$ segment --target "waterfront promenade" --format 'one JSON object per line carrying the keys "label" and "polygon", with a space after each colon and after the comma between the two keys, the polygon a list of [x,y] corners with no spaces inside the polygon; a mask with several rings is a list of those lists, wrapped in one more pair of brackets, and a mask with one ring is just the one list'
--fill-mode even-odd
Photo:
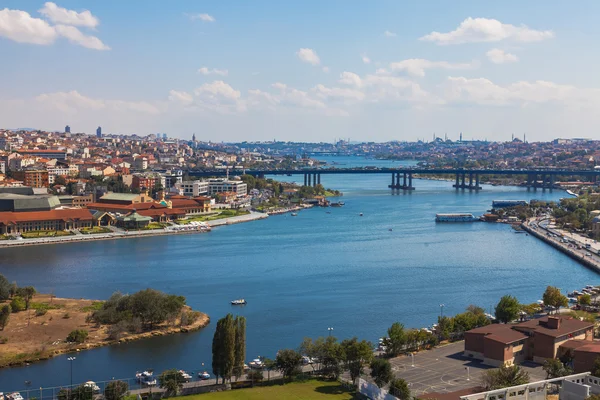
{"label": "waterfront promenade", "polygon": [[[531,218],[522,224],[524,230],[547,243],[593,270],[600,273],[600,255],[597,254],[600,250],[600,243],[594,240],[585,237],[578,234],[559,229],[554,226],[550,218],[546,217]],[[564,243],[563,238],[569,239]],[[590,248],[586,248],[588,244]]]}
{"label": "waterfront promenade", "polygon": [[[207,232],[200,230],[171,230],[166,228],[164,229],[159,229],[132,231],[116,230],[107,233],[85,234],[77,233],[73,235],[67,236],[13,240],[4,240],[0,241],[0,248],[18,247],[36,245],[54,244],[84,242],[99,240],[104,240],[134,238],[165,235],[201,233]],[[255,212],[249,214],[214,220],[208,223],[211,228],[221,226],[234,224],[253,221],[268,218],[268,214]]]}

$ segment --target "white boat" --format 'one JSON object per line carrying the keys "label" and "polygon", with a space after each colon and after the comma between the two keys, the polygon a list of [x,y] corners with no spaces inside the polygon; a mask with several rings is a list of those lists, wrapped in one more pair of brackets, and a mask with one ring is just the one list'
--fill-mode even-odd
{"label": "white boat", "polygon": [[248,363],[251,369],[252,368],[262,368],[263,364],[261,360],[257,358],[258,359],[254,359]]}
{"label": "white boat", "polygon": [[211,376],[208,372],[204,371],[198,373],[198,377],[202,380],[207,380],[211,378]]}
{"label": "white boat", "polygon": [[94,393],[100,393],[100,389],[98,385],[93,381],[88,381],[84,383],[84,387],[92,389]]}
{"label": "white boat", "polygon": [[572,196],[577,197],[578,197],[578,195],[570,190],[566,190],[566,193]]}
{"label": "white boat", "polygon": [[470,213],[437,213],[435,220],[437,222],[471,222],[479,220]]}
{"label": "white boat", "polygon": [[180,370],[178,371],[184,379],[188,381],[192,379],[192,376],[183,370]]}
{"label": "white boat", "polygon": [[234,305],[246,305],[247,303],[248,302],[244,299],[238,299],[231,301],[231,304]]}
{"label": "white boat", "polygon": [[296,216],[299,214],[295,212],[294,212],[290,214],[292,215],[290,216]]}
{"label": "white boat", "polygon": [[577,303],[578,301],[578,299],[573,297],[568,297],[568,302],[571,303]]}
{"label": "white boat", "polygon": [[144,372],[139,372],[135,375],[138,380],[145,380],[148,378],[152,377],[153,373],[152,371],[142,371]]}

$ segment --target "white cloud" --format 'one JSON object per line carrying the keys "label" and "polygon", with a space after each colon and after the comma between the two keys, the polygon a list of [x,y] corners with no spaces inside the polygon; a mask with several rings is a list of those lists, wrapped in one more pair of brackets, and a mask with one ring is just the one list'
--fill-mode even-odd
{"label": "white cloud", "polygon": [[543,31],[532,29],[524,25],[516,26],[509,24],[505,24],[495,19],[481,18],[474,18],[468,17],[453,31],[445,33],[433,32],[420,38],[420,40],[433,42],[442,45],[483,42],[498,42],[504,40],[510,40],[518,42],[535,42],[540,41],[554,37],[554,33],[548,29]]}
{"label": "white cloud", "polygon": [[66,38],[71,42],[82,46],[90,49],[99,50],[110,50],[110,47],[106,45],[98,38],[94,36],[88,35],[83,34],[79,29],[73,26],[61,25],[56,25],[55,29],[58,34]]}
{"label": "white cloud", "polygon": [[97,37],[83,34],[77,27],[59,24],[53,27],[42,19],[31,17],[27,12],[19,10],[10,10],[6,8],[0,11],[0,36],[5,37],[11,40],[21,43],[28,43],[42,45],[49,45],[54,43],[58,37],[65,37],[71,42],[87,48],[98,50],[109,50],[110,47],[106,45]]}
{"label": "white cloud", "polygon": [[5,37],[11,40],[21,43],[28,43],[42,45],[48,45],[54,42],[58,35],[55,29],[42,19],[31,17],[28,12],[17,10],[11,10],[7,8],[0,10],[0,36]]}
{"label": "white cloud", "polygon": [[345,71],[340,74],[340,77],[339,82],[343,84],[350,85],[357,87],[361,87],[362,85],[362,81],[359,75],[355,74],[356,73],[350,72]]}
{"label": "white cloud", "polygon": [[367,56],[365,55],[361,55],[362,62],[365,64],[369,64],[371,63],[371,59]]}
{"label": "white cloud", "polygon": [[308,48],[300,48],[296,53],[297,57],[303,62],[308,63],[314,66],[319,65],[320,63],[320,59],[315,50]]}
{"label": "white cloud", "polygon": [[54,2],[46,2],[39,12],[51,21],[56,24],[79,26],[94,28],[99,24],[99,20],[89,10],[85,10],[80,13],[57,6]]}
{"label": "white cloud", "polygon": [[190,104],[193,102],[193,96],[187,92],[183,91],[170,90],[168,99],[174,102],[178,102],[185,105]]}
{"label": "white cloud", "polygon": [[148,114],[156,114],[160,113],[160,108],[156,105],[143,101],[135,102],[120,100],[112,100],[96,99],[80,94],[77,90],[66,92],[57,92],[41,94],[35,97],[35,101],[46,108],[53,109],[70,114],[76,114],[79,112],[108,110],[122,112],[133,111]]}
{"label": "white cloud", "polygon": [[328,100],[348,102],[353,102],[362,101],[365,97],[365,93],[361,91],[356,89],[344,88],[328,88],[321,84],[319,84],[310,90],[318,97],[322,99]]}
{"label": "white cloud", "polygon": [[389,37],[396,37],[397,35],[397,34],[388,30],[387,29],[384,33],[384,36]]}
{"label": "white cloud", "polygon": [[210,69],[206,67],[201,67],[203,68],[198,69],[198,73],[205,75],[211,75],[227,76],[228,74],[228,70],[214,69]]}
{"label": "white cloud", "polygon": [[470,79],[463,77],[448,77],[447,81],[444,86],[444,96],[448,101],[472,103],[482,105],[511,105],[524,106],[531,103],[539,104],[548,103],[556,103],[571,107],[587,107],[594,108],[600,106],[600,90],[579,88],[571,85],[564,85],[546,81],[537,81],[531,82],[521,81],[504,86],[496,84],[489,79],[481,78]]}
{"label": "white cloud", "polygon": [[518,61],[518,57],[516,55],[509,53],[504,52],[506,51],[499,49],[495,48],[488,51],[486,55],[490,61],[496,64],[509,63]]}
{"label": "white cloud", "polygon": [[445,61],[432,61],[424,59],[408,59],[398,62],[394,62],[390,64],[390,69],[394,71],[400,71],[405,72],[411,75],[421,77],[425,76],[425,69],[443,69],[452,70],[471,69],[477,67],[477,63],[452,63]]}
{"label": "white cloud", "polygon": [[201,13],[197,14],[189,14],[189,18],[192,20],[200,20],[204,22],[215,22],[216,20],[214,17],[206,13]]}
{"label": "white cloud", "polygon": [[322,66],[322,71],[326,73],[329,73],[330,72],[330,68],[326,66],[324,66],[323,68]]}

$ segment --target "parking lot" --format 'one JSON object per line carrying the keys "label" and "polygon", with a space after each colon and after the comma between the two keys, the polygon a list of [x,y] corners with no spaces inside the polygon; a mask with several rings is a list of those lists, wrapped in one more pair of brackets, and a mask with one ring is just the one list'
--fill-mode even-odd
{"label": "parking lot", "polygon": [[[426,393],[434,392],[445,393],[480,386],[481,375],[484,371],[491,368],[482,364],[478,361],[463,356],[464,342],[462,341],[443,346],[429,351],[420,352],[414,355],[414,365],[412,356],[402,356],[390,360],[395,375],[408,381],[412,394],[417,396]],[[531,363],[520,365],[529,373],[531,382],[546,379],[546,375],[541,366]]]}

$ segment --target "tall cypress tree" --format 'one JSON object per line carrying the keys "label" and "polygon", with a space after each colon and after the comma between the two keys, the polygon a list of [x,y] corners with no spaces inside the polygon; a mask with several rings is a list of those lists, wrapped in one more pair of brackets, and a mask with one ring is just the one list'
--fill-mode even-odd
{"label": "tall cypress tree", "polygon": [[212,363],[213,373],[217,378],[221,376],[224,384],[226,379],[230,379],[231,378],[235,361],[235,347],[236,331],[235,322],[232,314],[226,314],[228,315],[218,321],[215,333],[213,339],[212,351],[213,353],[213,359]]}
{"label": "tall cypress tree", "polygon": [[234,373],[237,378],[241,377],[243,371],[244,363],[246,356],[246,321],[245,317],[241,316],[237,316],[234,321],[235,325],[235,340],[234,363]]}

